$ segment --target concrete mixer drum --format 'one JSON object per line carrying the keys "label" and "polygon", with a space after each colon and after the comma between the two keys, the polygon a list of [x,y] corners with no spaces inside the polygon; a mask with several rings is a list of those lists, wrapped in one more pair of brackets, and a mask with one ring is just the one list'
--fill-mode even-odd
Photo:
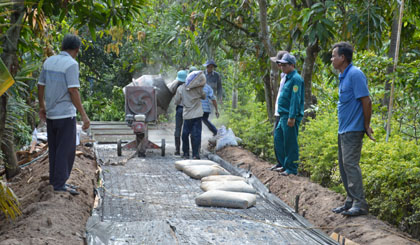
{"label": "concrete mixer drum", "polygon": [[144,86],[130,86],[125,88],[125,97],[126,115],[137,115],[142,114],[146,116],[145,122],[157,121],[157,109],[156,92],[154,87]]}
{"label": "concrete mixer drum", "polygon": [[138,156],[141,157],[146,157],[146,149],[161,149],[162,155],[163,157],[165,154],[165,139],[162,139],[160,147],[149,140],[148,137],[149,123],[154,122],[158,119],[157,100],[157,93],[156,91],[157,87],[145,84],[143,79],[143,83],[139,82],[132,82],[123,89],[125,96],[125,108],[127,125],[133,129],[133,132],[136,136],[136,140],[130,142],[123,146],[120,139],[117,143],[117,155],[122,156],[122,149],[135,149]]}

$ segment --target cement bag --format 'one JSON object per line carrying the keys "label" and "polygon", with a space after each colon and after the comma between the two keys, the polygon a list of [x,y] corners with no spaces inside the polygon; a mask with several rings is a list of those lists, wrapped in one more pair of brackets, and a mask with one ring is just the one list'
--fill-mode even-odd
{"label": "cement bag", "polygon": [[256,192],[254,188],[250,185],[243,181],[205,181],[207,182],[202,182],[200,188],[204,191],[218,190],[236,192],[250,193],[255,194]]}
{"label": "cement bag", "polygon": [[229,175],[229,172],[228,172],[223,168],[217,165],[194,165],[190,166],[186,166],[183,168],[183,172],[189,176],[195,179],[200,179],[207,176],[214,175]]}
{"label": "cement bag", "polygon": [[167,86],[169,90],[172,94],[175,94],[177,89],[177,88],[183,83],[177,80],[174,80],[174,81],[168,84],[167,85]]}
{"label": "cement bag", "polygon": [[218,138],[215,149],[217,151],[227,146],[238,146],[238,144],[236,140],[236,138],[232,130],[232,129],[229,128],[226,133],[227,134],[223,135],[219,140]]}
{"label": "cement bag", "polygon": [[208,176],[201,179],[201,182],[212,181],[246,181],[246,179],[242,177],[233,175],[211,175],[213,176]]}
{"label": "cement bag", "polygon": [[198,206],[218,207],[235,208],[240,208],[245,209],[254,206],[256,203],[256,195],[254,194],[237,192],[233,192],[217,190],[212,190],[204,193],[197,197],[196,197],[195,201]]}
{"label": "cement bag", "polygon": [[219,164],[215,162],[210,160],[180,160],[175,162],[175,168],[178,170],[182,171],[185,166],[202,165],[217,165]]}

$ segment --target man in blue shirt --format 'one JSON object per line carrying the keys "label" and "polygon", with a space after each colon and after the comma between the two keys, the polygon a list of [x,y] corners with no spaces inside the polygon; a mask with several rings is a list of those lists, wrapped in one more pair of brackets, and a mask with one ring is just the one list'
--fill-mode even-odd
{"label": "man in blue shirt", "polygon": [[353,46],[346,42],[340,42],[333,46],[332,56],[331,60],[334,68],[340,71],[339,80],[340,80],[339,87],[338,116],[339,125],[338,134],[338,156],[340,173],[343,184],[347,193],[347,197],[344,205],[333,209],[332,211],[347,216],[356,216],[363,215],[368,213],[368,206],[365,198],[362,181],[361,169],[359,165],[364,134],[366,134],[371,140],[375,141],[372,128],[370,126],[370,122],[372,111],[372,103],[369,94],[367,80],[363,72],[352,64]]}
{"label": "man in blue shirt", "polygon": [[219,115],[216,98],[215,97],[213,93],[213,90],[207,83],[203,88],[204,93],[206,94],[206,98],[205,99],[200,102],[202,102],[203,114],[202,121],[213,134],[214,137],[217,133],[217,128],[210,122],[209,117],[209,116],[211,112],[211,108],[210,101],[211,101],[215,109],[215,114],[218,119]]}
{"label": "man in blue shirt", "polygon": [[47,122],[47,128],[49,152],[49,180],[55,191],[67,191],[74,195],[79,195],[75,186],[66,184],[71,172],[75,158],[76,140],[76,110],[80,112],[83,123],[82,129],[85,130],[90,127],[90,121],[82,105],[79,92],[79,66],[75,59],[79,51],[81,44],[79,37],[75,35],[67,34],[62,41],[62,53],[50,57],[44,62],[38,83],[39,116],[41,120]]}
{"label": "man in blue shirt", "polygon": [[286,79],[278,100],[278,111],[280,118],[274,133],[275,147],[275,153],[279,162],[276,166],[275,170],[280,171],[282,175],[287,176],[291,174],[297,175],[299,156],[299,150],[297,138],[298,136],[299,126],[304,114],[304,82],[302,78],[295,69],[296,61],[295,57],[288,53],[287,53],[282,56],[281,60],[277,60],[276,63],[280,66],[283,73],[287,74]]}

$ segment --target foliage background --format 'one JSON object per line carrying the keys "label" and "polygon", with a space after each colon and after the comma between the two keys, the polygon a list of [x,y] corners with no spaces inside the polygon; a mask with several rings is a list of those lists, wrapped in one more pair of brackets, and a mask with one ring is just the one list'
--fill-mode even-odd
{"label": "foliage background", "polygon": [[[221,108],[221,117],[215,123],[232,128],[236,135],[243,139],[244,146],[259,156],[274,163],[272,128],[272,110],[270,97],[274,96],[278,85],[269,78],[278,72],[267,59],[273,55],[267,47],[267,41],[262,39],[261,18],[266,15],[269,44],[276,50],[288,50],[298,58],[297,68],[300,73],[308,74],[311,94],[317,99],[307,107],[307,112],[315,112],[317,116],[301,127],[299,139],[302,161],[299,171],[313,180],[344,194],[337,169],[337,127],[336,110],[338,79],[330,61],[332,44],[343,39],[355,44],[354,64],[360,67],[367,76],[373,103],[373,126],[377,143],[365,141],[361,162],[367,198],[373,213],[419,238],[420,224],[419,176],[420,102],[420,17],[420,7],[417,0],[407,0],[403,20],[399,61],[396,72],[391,73],[386,69],[393,63],[391,54],[394,29],[393,23],[398,17],[398,5],[396,1],[316,0],[312,1],[292,0],[269,1],[229,0],[197,1],[189,0],[158,0],[146,1],[123,0],[107,1],[103,0],[61,1],[45,0],[25,3],[25,14],[16,52],[18,59],[17,83],[8,91],[9,97],[6,132],[14,135],[14,144],[18,150],[29,142],[32,130],[38,125],[36,94],[36,82],[42,63],[48,56],[59,52],[59,45],[65,33],[77,33],[84,42],[79,57],[82,102],[91,120],[124,120],[124,99],[121,88],[142,74],[161,74],[171,82],[174,78],[175,71],[193,66],[201,67],[208,57],[215,59],[223,78],[224,98]],[[0,49],[3,54],[7,35],[11,25],[9,1],[0,1]],[[390,142],[384,142],[388,106],[384,101],[389,94],[387,83],[395,79],[395,98]],[[265,4],[267,8],[265,13],[259,8]]]}

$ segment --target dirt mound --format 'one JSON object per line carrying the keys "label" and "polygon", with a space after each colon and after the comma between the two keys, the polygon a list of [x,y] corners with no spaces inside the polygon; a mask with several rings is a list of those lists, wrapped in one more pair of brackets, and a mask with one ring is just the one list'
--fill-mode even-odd
{"label": "dirt mound", "polygon": [[245,169],[249,169],[257,177],[268,187],[270,191],[284,201],[291,207],[295,207],[295,200],[297,195],[300,195],[299,208],[299,213],[316,226],[323,230],[330,235],[334,232],[339,234],[359,244],[400,244],[420,244],[420,243],[412,239],[406,234],[377,219],[375,216],[370,215],[355,217],[345,217],[339,214],[332,213],[331,209],[342,204],[345,198],[341,195],[319,185],[311,182],[308,178],[304,177],[290,175],[286,177],[274,171],[270,171],[271,164],[260,159],[250,152],[239,147],[226,147],[216,153],[221,157],[232,164]]}
{"label": "dirt mound", "polygon": [[97,167],[93,152],[90,148],[78,146],[75,160],[72,172],[68,182],[79,187],[80,196],[73,196],[66,192],[54,192],[53,188],[49,183],[49,171],[48,154],[45,153],[39,160],[28,166],[22,169],[21,173],[12,179],[9,183],[12,189],[18,197],[21,204],[22,215],[13,221],[5,218],[4,214],[0,214],[0,245],[11,244],[84,244],[85,230],[85,224],[90,215],[94,200],[94,186],[96,182],[96,171]]}

